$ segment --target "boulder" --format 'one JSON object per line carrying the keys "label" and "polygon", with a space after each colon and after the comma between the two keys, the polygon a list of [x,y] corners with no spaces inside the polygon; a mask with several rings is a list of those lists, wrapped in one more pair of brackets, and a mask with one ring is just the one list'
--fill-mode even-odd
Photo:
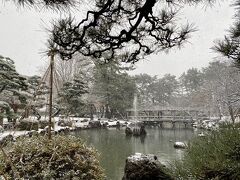
{"label": "boulder", "polygon": [[133,134],[133,130],[129,127],[126,127],[125,132],[126,135],[129,136],[127,135],[132,135]]}
{"label": "boulder", "polygon": [[89,121],[89,127],[92,128],[101,128],[101,124],[100,121]]}
{"label": "boulder", "polygon": [[166,171],[164,165],[161,164],[158,160],[156,156],[151,154],[146,155],[139,153],[135,153],[135,155],[133,155],[127,158],[125,167],[124,171],[124,175],[122,179],[123,180],[172,180],[173,178],[164,171]]}
{"label": "boulder", "polygon": [[121,125],[119,121],[117,121],[116,124],[116,128],[119,129],[120,129]]}
{"label": "boulder", "polygon": [[139,128],[140,127],[133,128],[133,135],[136,136],[146,136],[147,133],[144,126],[142,126]]}
{"label": "boulder", "polygon": [[107,123],[109,122],[103,122],[102,124],[102,128],[107,128],[109,124]]}
{"label": "boulder", "polygon": [[140,129],[140,134],[141,136],[145,136],[147,133],[143,124],[142,126],[141,124]]}
{"label": "boulder", "polygon": [[187,145],[185,143],[181,142],[175,142],[174,144],[174,148],[179,149],[183,149],[187,148]]}
{"label": "boulder", "polygon": [[146,136],[147,133],[143,124],[139,123],[132,123],[128,125],[127,124],[125,131],[125,133],[128,137],[128,135],[139,136]]}

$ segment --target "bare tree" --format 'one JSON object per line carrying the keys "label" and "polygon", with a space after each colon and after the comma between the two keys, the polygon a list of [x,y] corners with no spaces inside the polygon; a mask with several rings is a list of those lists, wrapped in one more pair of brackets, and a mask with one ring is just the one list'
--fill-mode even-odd
{"label": "bare tree", "polygon": [[223,62],[214,62],[209,64],[211,65],[205,69],[205,84],[209,84],[204,88],[208,87],[208,92],[210,93],[210,97],[213,104],[217,109],[219,111],[220,115],[226,114],[227,113],[231,118],[232,122],[235,122],[235,119],[240,108],[240,75],[238,69],[227,64]]}

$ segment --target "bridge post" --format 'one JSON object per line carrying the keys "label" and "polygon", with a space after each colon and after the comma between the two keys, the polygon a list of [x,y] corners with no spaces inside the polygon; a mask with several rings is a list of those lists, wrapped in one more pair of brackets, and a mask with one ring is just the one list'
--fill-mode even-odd
{"label": "bridge post", "polygon": [[187,122],[184,122],[185,128],[187,128]]}
{"label": "bridge post", "polygon": [[163,129],[163,122],[161,122],[159,124],[161,129],[162,127]]}
{"label": "bridge post", "polygon": [[172,121],[172,128],[175,129],[175,121]]}

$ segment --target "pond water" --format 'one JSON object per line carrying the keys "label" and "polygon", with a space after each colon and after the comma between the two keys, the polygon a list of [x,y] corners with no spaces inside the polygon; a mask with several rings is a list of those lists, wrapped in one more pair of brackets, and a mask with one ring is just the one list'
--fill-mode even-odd
{"label": "pond water", "polygon": [[155,154],[158,158],[163,164],[167,164],[169,161],[173,161],[182,157],[184,150],[174,149],[173,145],[175,141],[179,141],[186,142],[192,138],[194,133],[192,129],[170,129],[150,128],[146,128],[148,135],[143,139],[136,137],[126,137],[124,129],[119,130],[112,128],[114,129],[96,129],[84,130],[76,132],[76,136],[81,137],[88,145],[92,145],[97,149],[100,154],[100,160],[101,166],[105,169],[105,173],[107,177],[107,180],[121,180],[124,172],[125,161],[128,156],[134,154],[137,152],[148,154]]}

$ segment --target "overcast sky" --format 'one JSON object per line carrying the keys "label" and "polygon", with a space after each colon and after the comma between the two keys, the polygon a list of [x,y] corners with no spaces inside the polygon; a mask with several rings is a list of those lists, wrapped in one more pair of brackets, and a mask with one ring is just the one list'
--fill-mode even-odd
{"label": "overcast sky", "polygon": [[[206,8],[202,6],[193,7],[184,9],[181,14],[182,22],[194,23],[197,27],[198,31],[193,33],[191,38],[187,44],[182,49],[170,51],[168,54],[162,53],[150,56],[146,59],[136,64],[136,69],[132,74],[147,73],[151,75],[157,75],[161,76],[167,73],[170,73],[178,76],[183,72],[192,67],[196,67],[199,68],[207,66],[209,62],[213,60],[213,58],[219,56],[210,49],[213,45],[213,42],[217,39],[221,39],[227,32],[227,30],[233,21],[234,10],[229,1],[225,1],[214,5],[212,8]],[[38,74],[40,68],[47,59],[42,53],[45,49],[45,44],[47,37],[45,27],[49,27],[49,23],[53,18],[60,17],[60,15],[46,10],[39,11],[35,9],[25,8],[18,8],[11,2],[0,1],[0,55],[10,57],[15,61],[17,70],[20,73],[26,75],[31,75]]]}

